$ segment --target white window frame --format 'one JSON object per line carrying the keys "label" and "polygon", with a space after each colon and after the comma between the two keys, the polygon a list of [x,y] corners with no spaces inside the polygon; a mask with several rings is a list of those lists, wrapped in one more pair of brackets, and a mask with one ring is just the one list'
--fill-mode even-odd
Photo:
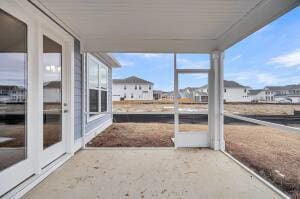
{"label": "white window frame", "polygon": [[[87,122],[90,122],[100,118],[108,114],[109,112],[108,100],[109,88],[108,83],[109,85],[108,71],[109,73],[108,67],[96,57],[90,54],[87,54],[86,64],[87,66],[87,71],[86,75],[87,79],[86,100],[87,113],[91,112],[90,111],[90,105],[89,96],[90,88],[89,69],[89,60],[91,59],[98,64],[99,73],[98,76],[98,82],[99,86],[98,91],[99,91],[98,95],[99,95],[98,107],[100,111],[96,114],[91,116],[90,114],[87,114]],[[106,71],[106,79],[107,84],[106,88],[107,96],[106,104],[107,106],[107,110],[104,112],[102,112],[101,107],[101,91],[103,90],[101,87],[101,80],[100,82],[101,76],[101,70],[102,66]]]}

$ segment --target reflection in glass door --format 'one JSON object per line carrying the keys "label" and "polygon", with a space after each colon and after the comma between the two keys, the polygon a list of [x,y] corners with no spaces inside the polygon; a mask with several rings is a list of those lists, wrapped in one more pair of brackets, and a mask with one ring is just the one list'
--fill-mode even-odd
{"label": "reflection in glass door", "polygon": [[61,141],[62,139],[62,46],[56,42],[46,36],[43,36],[43,148],[45,149]]}
{"label": "reflection in glass door", "polygon": [[27,25],[0,9],[0,28],[1,26],[0,35],[0,172],[5,169],[21,161],[26,159],[27,155],[26,145],[27,141],[26,139],[27,135],[27,122],[26,118],[27,114],[26,108],[27,104],[27,31]]}

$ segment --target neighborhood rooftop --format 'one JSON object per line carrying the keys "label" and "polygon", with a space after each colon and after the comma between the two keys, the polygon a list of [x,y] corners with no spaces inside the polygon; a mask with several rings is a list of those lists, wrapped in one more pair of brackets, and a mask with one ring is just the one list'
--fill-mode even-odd
{"label": "neighborhood rooftop", "polygon": [[[224,88],[250,88],[246,86],[244,86],[234,81],[226,80],[224,80]],[[207,84],[201,87],[199,88],[204,88],[208,86]]]}
{"label": "neighborhood rooftop", "polygon": [[266,86],[265,89],[272,90],[283,90],[296,89],[300,89],[300,84],[295,84],[293,85],[278,86]]}
{"label": "neighborhood rooftop", "polygon": [[139,78],[135,76],[131,76],[123,79],[113,79],[113,83],[116,84],[152,84],[153,86],[153,83],[149,81]]}
{"label": "neighborhood rooftop", "polygon": [[248,95],[256,95],[262,91],[265,91],[262,89],[253,89],[248,91]]}

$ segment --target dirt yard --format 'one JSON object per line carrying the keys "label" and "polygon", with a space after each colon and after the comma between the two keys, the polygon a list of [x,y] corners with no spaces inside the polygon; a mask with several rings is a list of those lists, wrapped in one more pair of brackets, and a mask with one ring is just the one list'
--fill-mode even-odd
{"label": "dirt yard", "polygon": [[[293,115],[295,110],[300,111],[300,104],[252,104],[232,103],[230,104],[228,103],[224,105],[225,112],[237,114],[248,115]],[[174,109],[173,103],[169,101],[168,102],[158,101],[121,101],[113,103],[113,112],[172,112]],[[202,104],[198,103],[199,104],[191,103],[182,103],[184,104],[179,104],[179,108],[186,111],[200,111],[207,110],[208,105],[203,103]]]}
{"label": "dirt yard", "polygon": [[[171,139],[174,133],[174,125],[172,124],[145,123],[115,123],[107,129],[100,135],[93,139],[87,146],[94,147],[170,147],[174,146]],[[185,124],[180,126],[181,131],[187,130],[194,131],[199,129],[198,126],[191,124]],[[201,126],[200,128],[205,128],[205,126]]]}
{"label": "dirt yard", "polygon": [[[225,133],[226,151],[248,166],[275,185],[286,192],[296,197],[296,193],[300,194],[300,135],[291,133],[284,132],[267,127],[255,125],[225,125]],[[173,147],[171,139],[173,136],[173,124],[149,123],[115,123],[101,134],[88,143],[88,147]],[[186,124],[182,124],[180,131],[187,131],[205,130],[208,127],[204,125]]]}

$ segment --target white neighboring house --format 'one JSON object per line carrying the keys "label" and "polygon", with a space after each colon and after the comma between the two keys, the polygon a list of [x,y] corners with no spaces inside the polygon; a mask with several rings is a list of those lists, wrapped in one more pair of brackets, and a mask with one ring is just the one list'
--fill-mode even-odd
{"label": "white neighboring house", "polygon": [[263,89],[266,91],[266,101],[271,102],[281,102],[296,103],[300,103],[300,84],[296,85],[292,85],[280,86],[268,86]]}
{"label": "white neighboring house", "polygon": [[[248,97],[248,92],[250,88],[246,86],[244,86],[234,81],[232,81],[224,80],[224,101],[227,102],[249,102],[250,100],[249,95]],[[199,88],[198,91],[200,93],[208,93],[208,89],[207,85],[204,86]],[[202,95],[201,96],[200,100],[201,98],[207,101],[206,97]]]}
{"label": "white neighboring house", "polygon": [[224,101],[227,102],[249,102],[250,100],[248,94],[248,92],[250,88],[242,85],[234,81],[230,81],[224,80]]}
{"label": "white neighboring house", "polygon": [[14,85],[0,85],[0,103],[17,102],[24,102],[25,99],[26,91],[24,87],[22,87]]}
{"label": "white neighboring house", "polygon": [[112,93],[112,100],[114,101],[127,100],[153,100],[153,83],[137,77],[135,76],[130,76],[130,77],[122,79],[115,79],[113,80]]}
{"label": "white neighboring house", "polygon": [[[267,95],[268,91],[267,93],[264,89],[252,89],[248,91],[249,101],[252,102],[262,102],[266,101],[267,97],[268,93]],[[271,97],[270,99],[272,99]]]}

